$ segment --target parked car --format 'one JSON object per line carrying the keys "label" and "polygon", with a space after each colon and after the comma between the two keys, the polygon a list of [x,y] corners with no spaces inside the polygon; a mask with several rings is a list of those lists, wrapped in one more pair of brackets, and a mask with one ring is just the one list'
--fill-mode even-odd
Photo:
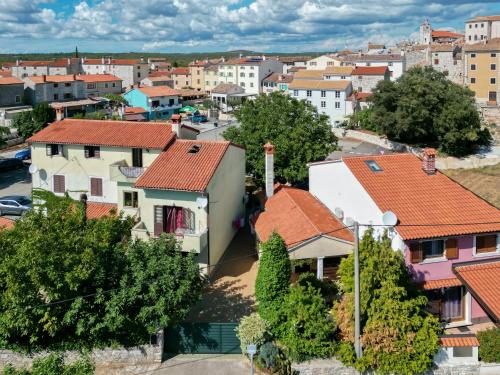
{"label": "parked car", "polygon": [[28,197],[24,196],[5,196],[0,198],[0,216],[5,214],[22,215],[28,211],[32,209],[32,201]]}
{"label": "parked car", "polygon": [[20,151],[15,154],[15,158],[21,160],[26,160],[31,159],[31,149],[29,148],[27,148]]}
{"label": "parked car", "polygon": [[206,122],[208,121],[207,116],[199,114],[197,114],[190,117],[191,121],[197,123]]}
{"label": "parked car", "polygon": [[0,172],[12,170],[17,169],[24,167],[24,163],[20,160],[15,158],[0,158]]}

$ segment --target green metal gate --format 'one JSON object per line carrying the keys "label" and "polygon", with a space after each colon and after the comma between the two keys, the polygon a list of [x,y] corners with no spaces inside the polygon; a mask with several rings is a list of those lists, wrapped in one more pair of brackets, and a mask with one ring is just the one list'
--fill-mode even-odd
{"label": "green metal gate", "polygon": [[240,342],[236,334],[235,329],[238,323],[184,323],[166,329],[165,346],[165,353],[193,353],[202,354],[222,353],[226,354],[233,353],[237,354],[241,353]]}

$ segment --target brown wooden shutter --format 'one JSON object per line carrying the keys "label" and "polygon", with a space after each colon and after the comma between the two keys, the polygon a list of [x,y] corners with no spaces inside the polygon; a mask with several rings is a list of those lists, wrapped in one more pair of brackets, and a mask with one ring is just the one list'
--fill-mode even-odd
{"label": "brown wooden shutter", "polygon": [[52,156],[52,148],[51,144],[46,144],[46,155],[48,156]]}
{"label": "brown wooden shutter", "polygon": [[412,242],[414,243],[410,243],[409,247],[410,251],[410,259],[411,263],[418,263],[422,262],[423,258],[423,255],[421,247],[419,242]]}
{"label": "brown wooden shutter", "polygon": [[65,191],[65,176],[63,175],[54,175],[53,178],[53,189],[55,193],[64,193]]}
{"label": "brown wooden shutter", "polygon": [[163,206],[154,206],[154,234],[155,236],[159,236],[163,231]]}
{"label": "brown wooden shutter", "polygon": [[88,146],[84,146],[84,154],[85,158],[89,158],[90,156],[90,147]]}
{"label": "brown wooden shutter", "polygon": [[450,238],[445,241],[446,252],[446,258],[449,259],[455,259],[459,258],[458,240],[455,238]]}
{"label": "brown wooden shutter", "polygon": [[103,195],[102,180],[103,179],[97,178],[91,178],[90,182],[91,188],[91,195],[94,196],[101,196]]}
{"label": "brown wooden shutter", "polygon": [[496,235],[487,235],[483,236],[477,236],[476,239],[476,253],[486,253],[495,252],[497,244],[495,243],[497,242]]}

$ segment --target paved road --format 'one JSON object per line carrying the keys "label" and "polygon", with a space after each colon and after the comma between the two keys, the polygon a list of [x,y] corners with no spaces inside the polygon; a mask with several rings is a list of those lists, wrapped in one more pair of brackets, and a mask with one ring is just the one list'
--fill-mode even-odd
{"label": "paved road", "polygon": [[[0,172],[0,197],[4,196],[13,195],[20,195],[31,196],[31,191],[32,187],[31,180],[31,175],[28,170],[28,166],[23,167],[25,168],[4,172]],[[8,215],[4,216],[15,220],[19,218],[19,216],[13,216]]]}

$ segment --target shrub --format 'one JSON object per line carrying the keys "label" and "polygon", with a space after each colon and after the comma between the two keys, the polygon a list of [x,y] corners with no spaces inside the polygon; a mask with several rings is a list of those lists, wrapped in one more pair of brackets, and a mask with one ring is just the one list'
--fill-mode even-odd
{"label": "shrub", "polygon": [[241,344],[242,353],[247,353],[247,346],[250,344],[256,344],[258,349],[259,349],[261,345],[265,343],[265,342],[268,337],[269,323],[260,317],[258,313],[253,313],[247,316],[246,316],[241,319],[240,323],[236,329],[237,336],[240,340]]}
{"label": "shrub", "polygon": [[71,364],[65,365],[63,355],[58,353],[52,353],[45,357],[38,358],[33,361],[32,371],[24,369],[15,369],[10,363],[3,369],[3,375],[90,375],[94,374],[95,367],[92,361],[87,356],[81,359],[76,361]]}
{"label": "shrub", "polygon": [[275,344],[271,342],[266,342],[260,347],[259,354],[257,358],[259,364],[263,367],[270,369],[274,369],[278,363],[278,359],[280,352],[279,348]]}
{"label": "shrub", "polygon": [[487,330],[479,332],[477,335],[480,343],[479,352],[479,356],[482,361],[487,362],[493,362],[500,363],[500,328],[492,328]]}

